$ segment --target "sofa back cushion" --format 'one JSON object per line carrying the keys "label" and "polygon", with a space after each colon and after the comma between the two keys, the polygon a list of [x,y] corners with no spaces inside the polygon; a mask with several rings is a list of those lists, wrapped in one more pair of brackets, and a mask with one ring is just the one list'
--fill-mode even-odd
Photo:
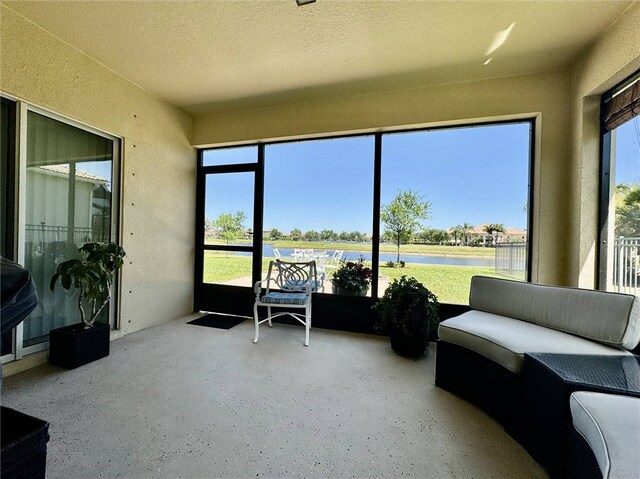
{"label": "sofa back cushion", "polygon": [[470,307],[474,309],[526,321],[576,335],[615,347],[631,350],[637,346],[640,341],[640,305],[636,296],[631,295],[565,287],[543,285],[479,276],[474,276],[471,283],[470,300]]}

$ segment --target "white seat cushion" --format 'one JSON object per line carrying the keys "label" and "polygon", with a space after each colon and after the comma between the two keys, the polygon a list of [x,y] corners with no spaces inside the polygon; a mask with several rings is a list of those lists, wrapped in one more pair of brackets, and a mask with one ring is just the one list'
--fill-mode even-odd
{"label": "white seat cushion", "polygon": [[570,406],[574,427],[584,438],[594,453],[604,479],[627,478],[640,478],[640,398],[600,393],[579,391],[572,394],[570,398]]}
{"label": "white seat cushion", "polygon": [[630,350],[634,349],[640,341],[640,301],[633,295],[565,287],[551,286],[478,276],[472,278],[469,304],[473,309],[530,322],[568,333],[573,334],[614,347]]}
{"label": "white seat cushion", "polygon": [[440,325],[438,331],[440,339],[469,349],[490,359],[515,373],[521,373],[525,353],[548,353],[610,355],[630,355],[627,351],[615,348],[532,323],[489,313],[472,310],[461,315],[444,321]]}

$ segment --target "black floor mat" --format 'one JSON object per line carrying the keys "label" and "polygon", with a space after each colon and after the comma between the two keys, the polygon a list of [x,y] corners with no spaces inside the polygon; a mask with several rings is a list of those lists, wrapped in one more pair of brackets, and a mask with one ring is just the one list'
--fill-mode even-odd
{"label": "black floor mat", "polygon": [[232,328],[243,322],[248,318],[234,316],[230,316],[217,314],[209,314],[191,321],[186,324],[210,327],[227,330]]}

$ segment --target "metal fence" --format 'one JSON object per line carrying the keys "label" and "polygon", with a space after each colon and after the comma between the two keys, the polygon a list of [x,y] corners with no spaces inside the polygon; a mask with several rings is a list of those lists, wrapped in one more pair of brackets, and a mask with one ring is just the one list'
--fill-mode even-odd
{"label": "metal fence", "polygon": [[613,286],[615,291],[625,293],[637,295],[640,294],[640,238],[631,238],[617,237],[614,243],[613,254]]}
{"label": "metal fence", "polygon": [[498,243],[495,247],[495,269],[496,273],[512,277],[515,279],[526,280],[527,248],[527,243],[521,242],[509,242],[507,243]]}
{"label": "metal fence", "polygon": [[[37,225],[26,225],[26,242],[40,245],[44,245],[54,243],[66,242],[69,238],[69,228],[65,226]],[[70,242],[80,245],[91,240],[94,235],[90,227],[78,227],[73,229],[71,236],[73,240]]]}

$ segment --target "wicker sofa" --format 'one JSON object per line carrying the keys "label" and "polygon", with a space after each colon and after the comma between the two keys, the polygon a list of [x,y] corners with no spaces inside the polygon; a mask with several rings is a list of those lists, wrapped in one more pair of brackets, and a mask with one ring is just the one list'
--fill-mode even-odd
{"label": "wicker sofa", "polygon": [[545,353],[607,355],[629,355],[640,341],[640,307],[637,297],[630,295],[535,284],[478,276],[472,278],[469,303],[471,310],[441,323],[438,332],[436,367],[436,385],[473,402],[497,419],[513,437],[519,438],[522,391],[521,373],[525,353]]}

